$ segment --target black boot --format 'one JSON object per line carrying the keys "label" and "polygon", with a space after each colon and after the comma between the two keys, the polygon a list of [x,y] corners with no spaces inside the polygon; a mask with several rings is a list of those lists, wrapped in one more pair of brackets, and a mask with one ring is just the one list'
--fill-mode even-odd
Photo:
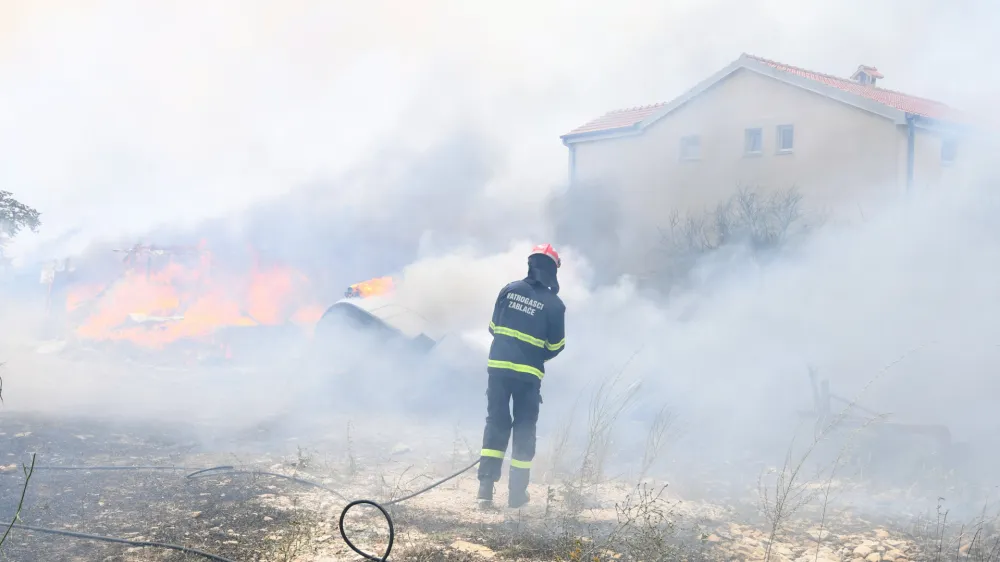
{"label": "black boot", "polygon": [[516,509],[523,507],[530,501],[530,496],[526,490],[511,490],[509,494],[508,507]]}
{"label": "black boot", "polygon": [[494,488],[495,483],[488,480],[480,480],[479,489],[477,497],[480,508],[488,508],[492,507],[492,504]]}
{"label": "black boot", "polygon": [[509,483],[508,506],[511,508],[519,508],[527,504],[530,498],[527,492],[530,476],[530,469],[511,467],[509,475]]}

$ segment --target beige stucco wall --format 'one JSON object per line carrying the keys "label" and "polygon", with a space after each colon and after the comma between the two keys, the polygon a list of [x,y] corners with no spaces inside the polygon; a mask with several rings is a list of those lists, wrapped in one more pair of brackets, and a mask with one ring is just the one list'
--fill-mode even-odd
{"label": "beige stucco wall", "polygon": [[[614,186],[629,217],[648,226],[661,225],[672,212],[710,208],[733,193],[741,185],[777,189],[799,186],[808,210],[830,214],[859,214],[865,206],[879,204],[904,192],[906,175],[906,129],[885,118],[743,69],[650,127],[640,136],[576,143],[576,178],[579,183],[598,182]],[[928,133],[917,132],[915,182],[928,186],[940,182],[940,139]],[[695,162],[679,160],[680,137],[693,134],[701,135],[701,159]],[[763,128],[763,153],[759,156],[744,156],[745,128]],[[794,124],[794,153],[776,154],[777,125]]]}

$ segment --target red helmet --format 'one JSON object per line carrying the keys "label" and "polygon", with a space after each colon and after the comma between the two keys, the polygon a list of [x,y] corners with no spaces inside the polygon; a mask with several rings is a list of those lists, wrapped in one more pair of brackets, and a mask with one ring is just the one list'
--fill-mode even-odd
{"label": "red helmet", "polygon": [[552,259],[553,259],[558,269],[561,265],[561,260],[558,254],[551,244],[546,243],[537,245],[534,247],[529,255],[535,255],[539,254],[547,256]]}

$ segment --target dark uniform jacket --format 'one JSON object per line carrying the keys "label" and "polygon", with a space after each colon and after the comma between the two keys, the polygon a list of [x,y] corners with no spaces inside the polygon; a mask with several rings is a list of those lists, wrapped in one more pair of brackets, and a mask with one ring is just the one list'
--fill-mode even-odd
{"label": "dark uniform jacket", "polygon": [[557,295],[542,283],[530,277],[509,284],[502,289],[497,299],[489,327],[493,340],[489,353],[488,370],[491,374],[506,374],[539,381],[544,377],[544,363],[558,355],[565,348],[565,305]]}

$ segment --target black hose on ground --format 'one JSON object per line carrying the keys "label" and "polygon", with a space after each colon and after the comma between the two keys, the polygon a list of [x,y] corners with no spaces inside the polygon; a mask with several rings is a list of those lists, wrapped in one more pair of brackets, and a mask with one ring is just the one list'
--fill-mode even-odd
{"label": "black hose on ground", "polygon": [[[343,509],[339,519],[338,526],[342,538],[350,549],[367,560],[374,562],[386,562],[393,548],[395,532],[393,520],[385,507],[397,504],[427,492],[468,471],[480,463],[478,459],[470,465],[413,493],[380,504],[376,501],[363,499],[349,502]],[[370,505],[379,510],[386,521],[388,529],[388,541],[386,550],[382,556],[376,556],[363,551],[351,542],[345,528],[346,516],[351,509],[360,505]],[[196,555],[218,562],[236,562],[221,556],[196,549],[174,544],[134,540],[39,527],[15,523],[12,528],[49,534],[142,547],[164,548]],[[337,491],[322,484],[277,473],[238,469],[230,464],[208,468],[198,469],[186,475],[188,479],[202,478],[225,474],[242,474],[275,477],[327,491],[346,501],[345,497]],[[151,470],[173,471],[194,470],[193,467],[159,466],[36,466],[34,470],[73,471],[106,471]]]}
{"label": "black hose on ground", "polygon": [[59,535],[89,540],[122,544],[140,547],[152,547],[179,551],[184,553],[197,555],[218,562],[235,562],[235,561],[215,554],[192,548],[174,544],[146,541],[137,541],[120,538],[38,527],[29,525],[19,524],[14,524],[12,528],[48,534]]}
{"label": "black hose on ground", "polygon": [[310,481],[278,473],[262,471],[258,471],[239,469],[227,465],[201,469],[187,475],[186,479],[195,479],[209,477],[219,474],[237,474],[272,477],[286,480],[308,486],[324,490],[331,493],[345,501],[350,501],[337,491],[324,485]]}
{"label": "black hose on ground", "polygon": [[[393,546],[395,533],[393,521],[389,513],[384,506],[370,500],[356,500],[349,503],[342,511],[338,525],[341,536],[347,545],[356,553],[368,560],[375,562],[386,562],[391,552]],[[373,506],[381,512],[388,526],[388,543],[384,554],[380,557],[364,552],[351,542],[345,529],[345,520],[349,510],[358,505],[369,505]]]}
{"label": "black hose on ground", "polygon": [[[462,469],[415,492],[380,504],[372,500],[361,499],[352,501],[342,510],[338,526],[342,538],[351,550],[366,559],[375,562],[385,562],[390,555],[394,541],[394,523],[389,513],[384,506],[391,506],[413,498],[435,488],[479,465],[479,459]],[[360,549],[352,543],[348,536],[344,525],[348,511],[359,505],[371,505],[381,512],[387,524],[389,537],[385,553],[381,556],[375,556]],[[328,491],[340,498],[346,500],[342,494],[326,486],[309,481],[276,473],[239,470],[231,466],[220,466],[199,470],[187,475],[187,478],[197,478],[223,474],[250,474],[277,477]]]}
{"label": "black hose on ground", "polygon": [[170,466],[98,466],[94,467],[78,466],[36,466],[33,470],[66,471],[135,471],[139,470],[158,471],[185,471],[196,470],[196,467]]}

